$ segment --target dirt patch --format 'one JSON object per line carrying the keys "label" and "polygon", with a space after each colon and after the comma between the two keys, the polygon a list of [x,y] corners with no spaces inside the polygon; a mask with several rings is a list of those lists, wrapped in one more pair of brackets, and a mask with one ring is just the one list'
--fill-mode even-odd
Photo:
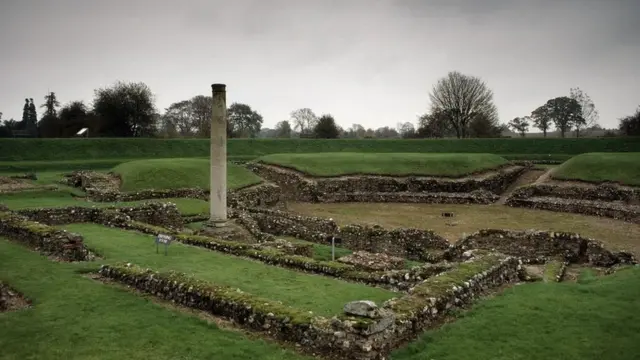
{"label": "dirt patch", "polygon": [[15,311],[29,307],[31,306],[31,302],[18,292],[14,290],[7,285],[0,282],[0,313],[4,312],[8,312]]}
{"label": "dirt patch", "polygon": [[35,184],[27,179],[20,179],[2,176],[0,176],[0,193],[7,193],[23,191],[27,190],[44,189],[56,188],[51,186],[46,186]]}
{"label": "dirt patch", "polygon": [[[367,203],[287,203],[288,210],[307,216],[316,216],[335,219],[340,225],[354,224],[371,225],[379,225],[386,228],[416,228],[433,230],[453,243],[463,236],[482,229],[490,228],[520,230],[530,229],[572,232],[601,241],[613,249],[625,249],[640,255],[640,225],[607,218],[503,206],[494,204],[490,205],[429,204]],[[443,213],[451,213],[452,217],[442,217]]]}

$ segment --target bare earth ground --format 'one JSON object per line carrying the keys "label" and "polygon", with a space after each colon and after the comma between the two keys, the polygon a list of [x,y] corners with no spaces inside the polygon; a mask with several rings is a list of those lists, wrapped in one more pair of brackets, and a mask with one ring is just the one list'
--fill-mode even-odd
{"label": "bare earth ground", "polygon": [[[625,249],[640,255],[640,225],[607,218],[602,218],[575,214],[507,207],[498,204],[484,205],[381,203],[336,203],[332,204],[312,203],[288,203],[288,210],[305,215],[332,218],[342,225],[353,223],[375,225],[392,228],[407,227],[431,229],[451,241],[456,241],[465,234],[469,234],[480,229],[491,228],[522,230],[530,229],[573,232],[601,241],[616,249]],[[453,212],[455,216],[451,218],[444,218],[440,215],[444,212]]]}

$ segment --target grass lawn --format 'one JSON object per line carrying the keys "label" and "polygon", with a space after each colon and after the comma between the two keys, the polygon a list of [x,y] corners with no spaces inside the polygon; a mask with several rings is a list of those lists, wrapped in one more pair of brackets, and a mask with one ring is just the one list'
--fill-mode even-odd
{"label": "grass lawn", "polygon": [[74,271],[85,265],[56,263],[18,245],[0,238],[0,278],[34,301],[33,308],[0,315],[0,359],[12,360],[33,359],[51,360],[56,359],[100,360],[143,359],[257,359],[274,360],[281,359],[294,360],[311,359],[295,354],[276,345],[235,331],[221,329],[216,324],[176,311],[172,311],[136,294],[83,277]]}
{"label": "grass lawn", "polygon": [[482,300],[461,318],[438,329],[426,333],[407,347],[392,353],[391,360],[420,360],[424,359],[453,360],[543,360],[552,359],[575,360],[594,360],[605,359],[628,360],[637,359],[640,352],[640,268],[627,269],[610,276],[599,278],[585,276],[577,283],[538,283],[515,286],[495,298]]}
{"label": "grass lawn", "polygon": [[[305,203],[289,203],[288,208],[292,211],[305,215],[332,218],[342,225],[353,223],[376,225],[392,228],[397,227],[416,227],[430,229],[452,241],[457,241],[464,233],[469,234],[480,229],[491,228],[523,230],[531,229],[574,232],[599,240],[611,247],[630,250],[640,255],[640,225],[617,220],[576,214],[508,207],[501,205],[416,204],[362,203],[317,204]],[[455,218],[441,218],[441,212],[454,212]]]}
{"label": "grass lawn", "polygon": [[401,176],[415,175],[432,176],[458,177],[481,171],[495,168],[508,163],[505,159],[499,156],[491,154],[470,154],[466,153],[438,154],[406,153],[357,153],[344,152],[340,153],[288,154],[277,154],[269,155],[258,158],[260,162],[291,168],[313,176],[336,176],[356,174],[363,174]]}
{"label": "grass lawn", "polygon": [[174,198],[125,202],[117,202],[113,203],[107,202],[88,202],[81,198],[73,197],[70,192],[62,191],[29,191],[4,194],[0,194],[0,202],[6,205],[13,210],[18,210],[32,208],[49,208],[73,206],[92,207],[129,206],[134,206],[146,202],[154,201],[161,202],[172,202],[176,204],[180,212],[184,215],[193,215],[197,214],[208,213],[209,209],[209,205],[207,201],[195,199],[179,198]]}
{"label": "grass lawn", "polygon": [[[210,174],[209,159],[178,158],[174,159],[163,159],[141,160],[123,163],[115,167],[113,171],[121,176],[122,182],[121,191],[134,191],[146,189],[163,189],[196,187],[208,189],[210,185]],[[261,179],[255,174],[241,166],[227,163],[227,181],[229,189],[236,189],[260,183]]]}
{"label": "grass lawn", "polygon": [[327,277],[302,273],[224,254],[178,243],[172,243],[166,257],[162,251],[157,255],[152,236],[93,224],[72,224],[63,228],[83,235],[87,245],[105,256],[105,262],[128,262],[162,271],[174,270],[191,274],[199,278],[221,285],[233,286],[247,292],[264,298],[283,302],[283,304],[330,317],[340,313],[345,303],[355,300],[368,299],[379,303],[397,295],[392,292],[359,284],[350,283]]}
{"label": "grass lawn", "polygon": [[589,153],[576,156],[559,166],[553,171],[552,176],[555,179],[568,180],[579,180],[589,182],[598,183],[610,181],[626,185],[640,186],[640,152],[634,153]]}

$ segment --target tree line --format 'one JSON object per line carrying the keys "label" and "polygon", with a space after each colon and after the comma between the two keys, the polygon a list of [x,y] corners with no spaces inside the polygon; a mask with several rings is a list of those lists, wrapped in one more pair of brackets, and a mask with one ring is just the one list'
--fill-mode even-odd
{"label": "tree line", "polygon": [[[263,128],[263,116],[245,103],[232,103],[228,109],[227,135],[231,138],[254,138],[258,137],[285,138],[297,137],[306,138],[440,138],[449,137],[466,138],[473,137],[478,138],[501,137],[510,130],[525,138],[530,128],[538,128],[545,137],[554,127],[562,138],[572,133],[577,137],[594,130],[603,130],[598,124],[599,114],[591,98],[579,88],[572,88],[566,96],[555,97],[533,110],[528,115],[514,118],[504,125],[499,122],[497,108],[493,100],[493,92],[484,81],[477,77],[454,71],[436,82],[429,94],[431,106],[428,112],[418,118],[417,126],[410,122],[397,123],[395,127],[386,126],[374,129],[355,124],[348,128],[341,128],[329,112],[318,116],[309,108],[303,108],[292,111],[288,119],[278,122],[274,129]],[[46,94],[40,108],[44,109],[40,120],[32,97],[24,100],[22,120],[18,121],[11,119],[3,121],[0,112],[0,137],[20,136],[54,138],[75,136],[82,129],[87,128],[87,137],[209,137],[212,96],[200,95],[171,104],[162,114],[156,108],[154,94],[146,84],[139,82],[117,82],[111,86],[94,90],[94,98],[90,107],[81,101],[72,101],[62,106],[54,92]],[[622,135],[640,136],[640,106],[635,114],[619,119],[618,133]],[[607,135],[616,135],[610,131]]]}

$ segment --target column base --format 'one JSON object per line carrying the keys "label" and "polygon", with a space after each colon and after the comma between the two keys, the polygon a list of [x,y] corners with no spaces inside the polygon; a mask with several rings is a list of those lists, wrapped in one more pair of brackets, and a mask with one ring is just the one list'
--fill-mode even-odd
{"label": "column base", "polygon": [[232,220],[228,220],[226,221],[209,221],[204,224],[199,233],[203,235],[220,239],[225,240],[247,243],[251,243],[255,242],[252,235],[245,229],[241,226],[237,224]]}

